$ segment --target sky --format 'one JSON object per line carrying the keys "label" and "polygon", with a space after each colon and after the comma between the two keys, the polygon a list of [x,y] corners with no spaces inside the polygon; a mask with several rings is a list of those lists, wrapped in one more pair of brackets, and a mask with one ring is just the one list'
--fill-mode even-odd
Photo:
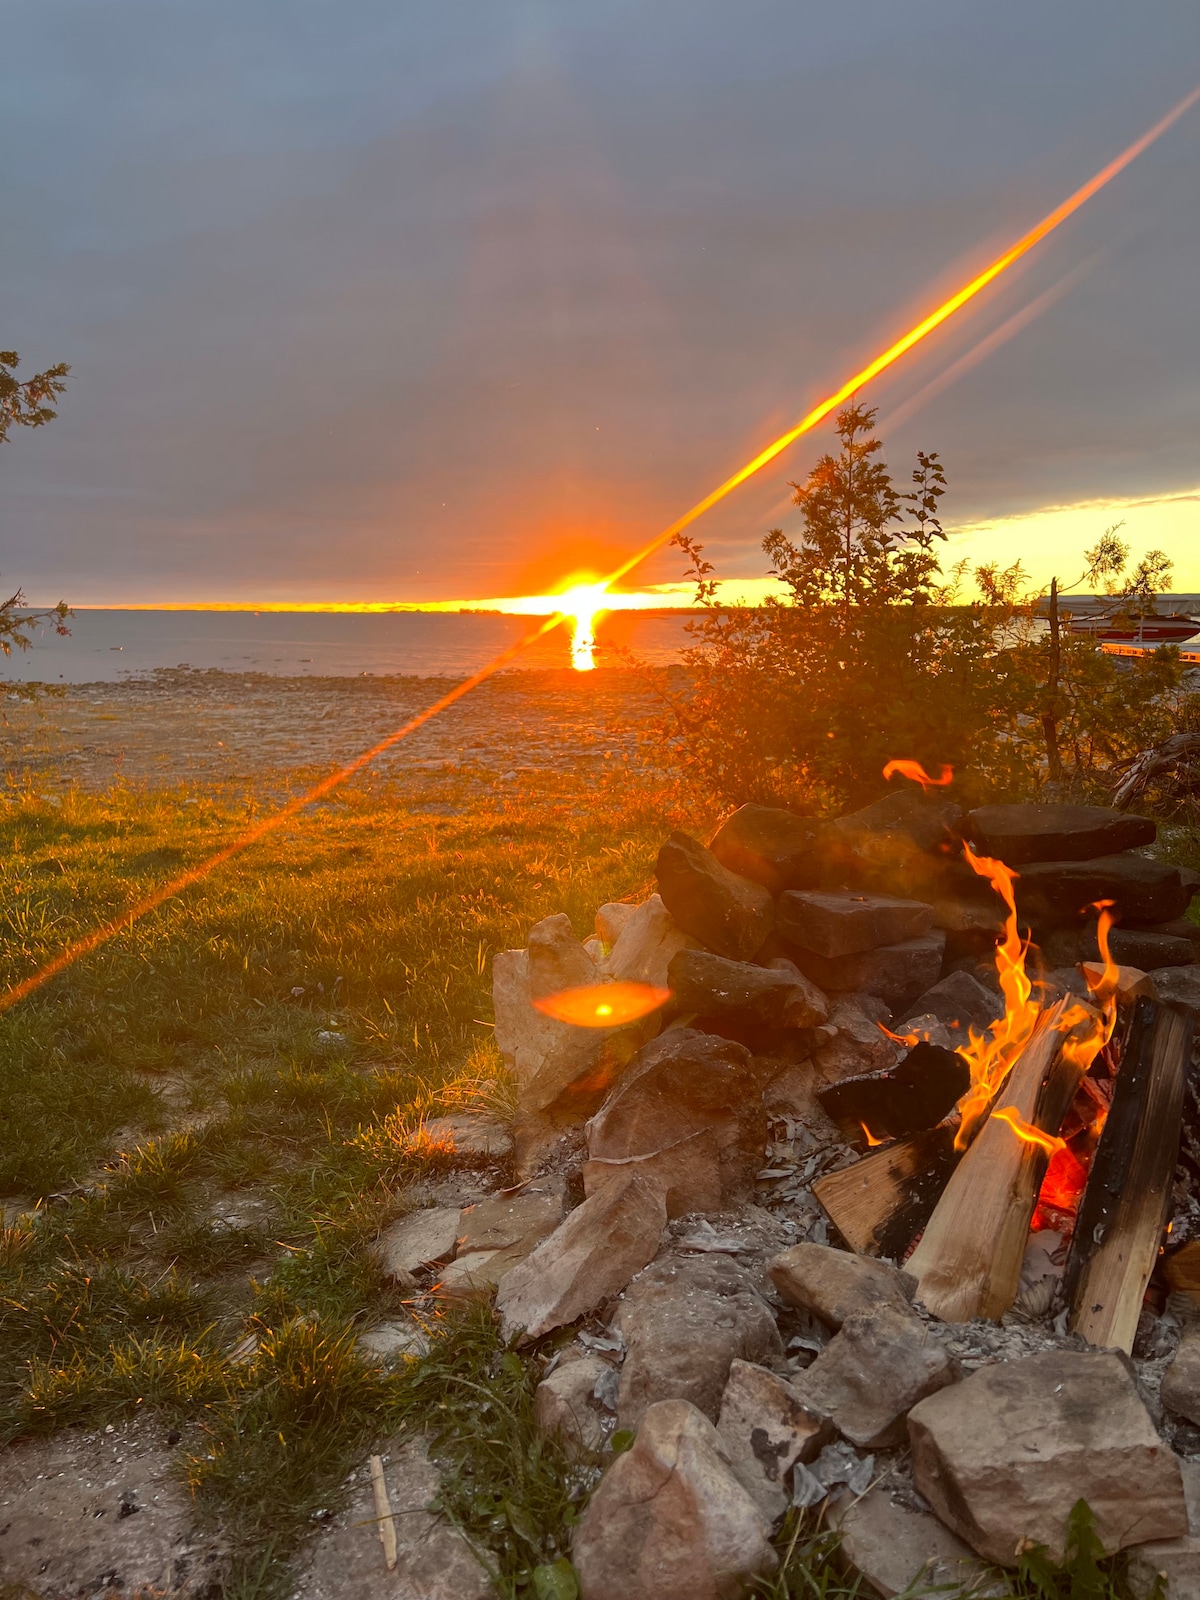
{"label": "sky", "polygon": [[[25,372],[62,359],[74,368],[58,421],[0,446],[0,580],[40,601],[418,601],[541,593],[572,574],[605,570],[674,519],[1087,178],[1200,81],[1200,10],[1192,0],[1011,0],[1005,7],[949,0],[452,0],[0,0],[0,213],[4,226],[0,346],[20,351]],[[1075,576],[1082,549],[1118,520],[1135,553],[1161,546],[1176,560],[1175,587],[1200,591],[1200,334],[1200,107],[972,306],[870,389],[890,465],[906,481],[916,448],[937,449],[947,468],[948,559],[1022,561],[1035,580]],[[766,530],[799,527],[789,491],[831,440],[825,424],[694,528],[723,577],[760,578]],[[639,573],[638,582],[678,581],[683,560],[668,549]]]}

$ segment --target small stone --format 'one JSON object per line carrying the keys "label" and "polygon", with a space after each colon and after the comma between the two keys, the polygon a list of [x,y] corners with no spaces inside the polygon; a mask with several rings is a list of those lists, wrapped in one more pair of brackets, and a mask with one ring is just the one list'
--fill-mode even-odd
{"label": "small stone", "polygon": [[868,1315],[850,1317],[813,1363],[796,1378],[796,1386],[809,1403],[831,1419],[841,1435],[860,1449],[886,1448],[901,1443],[905,1436],[905,1419],[912,1406],[957,1380],[950,1356],[907,1307],[903,1312],[885,1306]]}
{"label": "small stone", "polygon": [[602,1450],[605,1438],[604,1412],[595,1399],[596,1386],[614,1369],[598,1355],[570,1347],[559,1357],[558,1365],[536,1388],[534,1400],[534,1416],[539,1432],[545,1436],[554,1435],[589,1452]]}
{"label": "small stone", "polygon": [[802,1395],[782,1377],[759,1365],[735,1359],[723,1394],[717,1427],[735,1475],[771,1522],[785,1513],[790,1500],[787,1479],[795,1462],[811,1462],[834,1434],[828,1419],[805,1405]]}
{"label": "small stone", "polygon": [[1178,1347],[1162,1378],[1161,1397],[1164,1405],[1190,1422],[1200,1425],[1200,1332],[1190,1331],[1183,1334]]}
{"label": "small stone", "polygon": [[501,1160],[512,1154],[513,1146],[512,1136],[502,1123],[494,1118],[472,1112],[459,1112],[432,1119],[425,1124],[424,1132],[430,1141],[454,1154],[465,1158],[480,1157]]}
{"label": "small stone", "polygon": [[514,1270],[507,1274],[496,1295],[502,1334],[506,1342],[519,1335],[525,1340],[535,1339],[600,1307],[623,1289],[654,1257],[667,1219],[663,1194],[635,1174],[588,1197]]}
{"label": "small stone", "polygon": [[660,895],[656,894],[632,910],[632,915],[624,919],[604,965],[605,976],[614,981],[644,983],[659,988],[668,987],[668,971],[671,960],[682,950],[698,948],[697,942],[681,929],[664,904]]}
{"label": "small stone", "polygon": [[725,867],[740,876],[758,882],[776,896],[786,889],[815,887],[821,880],[825,863],[822,842],[827,826],[821,819],[800,816],[784,809],[746,804],[727,818],[711,841],[710,850]]}
{"label": "small stone", "polygon": [[956,1595],[1001,1595],[1008,1592],[960,1539],[928,1512],[916,1510],[893,1499],[884,1483],[859,1496],[843,1491],[831,1505],[830,1522],[841,1536],[840,1553],[884,1600],[905,1592],[924,1593],[940,1589]]}
{"label": "small stone", "polygon": [[790,963],[782,971],[734,961],[703,951],[680,951],[670,962],[667,981],[679,1010],[707,1017],[742,1019],[767,1028],[806,1028],[824,1023],[830,1010],[824,995]]}
{"label": "small stone", "polygon": [[911,1303],[917,1280],[887,1263],[823,1245],[802,1242],[781,1253],[768,1264],[769,1275],[778,1293],[789,1304],[813,1314],[828,1326],[838,1330],[850,1317],[870,1315],[882,1307],[912,1317]]}
{"label": "small stone", "polygon": [[1153,843],[1157,833],[1156,824],[1147,818],[1103,807],[1065,804],[1002,804],[983,806],[969,813],[967,820],[969,834],[983,854],[997,857],[1013,867],[1042,862],[1090,860]]}
{"label": "small stone", "polygon": [[1070,1511],[1081,1498],[1087,1502],[1095,1519],[1097,1537],[1108,1555],[1135,1543],[1184,1536],[1189,1529],[1178,1460],[1159,1437],[1140,1397],[1126,1359],[1113,1352],[1053,1350],[981,1368],[962,1382],[920,1402],[909,1419],[915,1483],[936,1514],[986,1560],[1011,1567],[1031,1544],[1044,1544],[1051,1561],[1064,1560]]}
{"label": "small stone", "polygon": [[402,1357],[417,1359],[428,1354],[430,1347],[428,1336],[418,1325],[411,1321],[384,1321],[358,1335],[357,1344],[360,1349],[381,1360]]}
{"label": "small stone", "polygon": [[827,958],[794,946],[797,964],[820,989],[831,995],[856,991],[878,997],[894,1007],[905,1006],[928,989],[940,974],[946,939],[944,931],[934,930],[909,940],[838,958]]}
{"label": "small stone", "polygon": [[827,1084],[893,1066],[901,1056],[903,1048],[882,1032],[878,1022],[864,1009],[858,997],[835,1000],[828,1022],[838,1030],[832,1041],[815,1052],[812,1059],[821,1082]]}
{"label": "small stone", "polygon": [[911,1003],[911,1010],[914,1015],[932,1014],[952,1029],[961,1032],[964,1042],[971,1026],[982,1034],[1003,1012],[1003,1004],[997,1001],[995,993],[966,971],[956,971],[942,979]]}
{"label": "small stone", "polygon": [[616,1460],[593,1493],[576,1532],[572,1554],[583,1600],[735,1600],[758,1578],[775,1573],[779,1560],[769,1542],[770,1524],[733,1474],[713,1423],[686,1402],[671,1399],[648,1409],[632,1448]]}
{"label": "small stone", "polygon": [[1129,1553],[1126,1574],[1129,1587],[1136,1600],[1151,1600],[1157,1589],[1160,1594],[1164,1583],[1168,1600],[1200,1600],[1200,1464],[1185,1459],[1181,1465],[1190,1534],[1176,1539],[1155,1541],[1134,1547]]}
{"label": "small stone", "polygon": [[843,957],[906,941],[927,932],[932,924],[932,908],[927,904],[877,895],[804,891],[789,891],[780,896],[776,917],[777,933],[789,943],[825,958]]}
{"label": "small stone", "polygon": [[655,870],[663,903],[679,926],[708,949],[734,960],[745,960],[755,955],[767,939],[774,921],[774,904],[768,889],[729,871],[713,854],[684,833],[673,833],[659,851]]}
{"label": "small stone", "polygon": [[609,1324],[623,1340],[627,1350],[619,1388],[618,1418],[621,1427],[637,1427],[647,1407],[663,1399],[686,1399],[715,1422],[732,1362],[739,1359],[759,1364],[782,1363],[783,1347],[773,1316],[744,1268],[722,1255],[660,1259],[633,1281],[615,1308]]}
{"label": "small stone", "polygon": [[454,1257],[462,1213],[458,1207],[436,1207],[413,1212],[389,1225],[373,1248],[385,1274],[403,1288],[410,1289],[415,1285],[415,1274],[423,1268],[447,1261]]}
{"label": "small stone", "polygon": [[1148,974],[1160,1003],[1189,1017],[1195,1022],[1200,1023],[1200,965],[1157,969]]}

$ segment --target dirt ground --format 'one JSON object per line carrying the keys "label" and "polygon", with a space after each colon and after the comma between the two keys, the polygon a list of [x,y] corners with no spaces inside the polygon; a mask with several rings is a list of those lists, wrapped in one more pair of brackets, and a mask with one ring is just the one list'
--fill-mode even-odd
{"label": "dirt ground", "polygon": [[[0,768],[13,783],[35,776],[49,784],[103,790],[118,780],[158,787],[187,782],[272,789],[298,771],[310,775],[343,764],[388,735],[453,687],[453,680],[418,678],[283,678],[266,675],[171,669],[140,675],[120,683],[79,684],[29,701],[11,690],[0,702]],[[498,674],[372,763],[377,772],[392,778],[448,765],[468,769],[486,783],[547,771],[577,770],[636,752],[638,736],[656,702],[652,688],[630,672],[599,670],[588,675],[565,671]]]}

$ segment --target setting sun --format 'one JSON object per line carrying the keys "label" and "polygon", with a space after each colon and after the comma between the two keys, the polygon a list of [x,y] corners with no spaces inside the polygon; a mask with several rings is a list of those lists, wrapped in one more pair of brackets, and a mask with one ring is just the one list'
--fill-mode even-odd
{"label": "setting sun", "polygon": [[602,581],[589,584],[579,584],[567,589],[555,597],[559,611],[570,619],[571,633],[571,660],[573,668],[578,671],[594,670],[595,618],[607,609],[611,609],[611,600],[606,606],[607,586]]}

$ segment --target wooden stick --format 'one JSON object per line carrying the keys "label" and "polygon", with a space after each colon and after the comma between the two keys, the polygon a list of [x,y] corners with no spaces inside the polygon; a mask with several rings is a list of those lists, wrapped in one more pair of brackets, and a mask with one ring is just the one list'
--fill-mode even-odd
{"label": "wooden stick", "polygon": [[1069,1326],[1092,1344],[1131,1352],[1146,1289],[1158,1255],[1170,1203],[1173,1177],[1179,1149],[1186,1078],[1193,1030],[1190,1020],[1143,997],[1136,1004],[1116,1080],[1112,1105],[1090,1166],[1087,1186],[1080,1204],[1064,1283],[1071,1314]]}
{"label": "wooden stick", "polygon": [[398,1556],[396,1532],[380,1455],[371,1455],[370,1460],[370,1473],[377,1524],[388,1570],[394,1570],[397,1564]]}
{"label": "wooden stick", "polygon": [[960,1323],[975,1317],[998,1319],[1014,1302],[1036,1199],[1048,1160],[1047,1148],[1023,1138],[994,1113],[1011,1110],[1019,1122],[1055,1135],[1078,1083],[1082,1070],[1062,1057],[1059,1023],[1066,1005],[1062,1000],[1044,1012],[1028,1044],[1013,1065],[990,1114],[950,1178],[922,1238],[906,1266],[919,1280],[917,1297],[937,1318]]}
{"label": "wooden stick", "polygon": [[853,1165],[825,1175],[812,1185],[812,1192],[851,1249],[860,1254],[901,1259],[914,1238],[927,1223],[960,1157],[954,1148],[955,1127],[942,1125],[879,1148]]}

